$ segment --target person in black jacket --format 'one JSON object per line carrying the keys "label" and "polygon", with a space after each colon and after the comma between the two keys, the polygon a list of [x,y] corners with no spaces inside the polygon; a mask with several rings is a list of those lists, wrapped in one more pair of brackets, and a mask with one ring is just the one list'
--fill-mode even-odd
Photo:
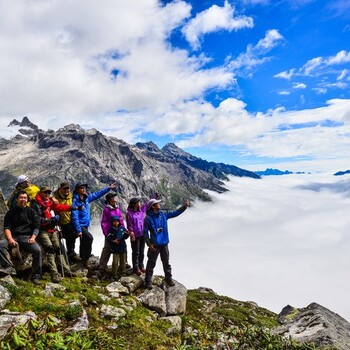
{"label": "person in black jacket", "polygon": [[4,233],[9,246],[14,246],[18,243],[20,247],[32,254],[33,259],[32,268],[33,275],[32,278],[34,284],[40,284],[40,280],[42,273],[42,252],[40,247],[36,240],[40,227],[40,219],[35,210],[27,206],[28,199],[28,195],[25,191],[20,190],[17,195],[17,204],[6,213],[4,219]]}

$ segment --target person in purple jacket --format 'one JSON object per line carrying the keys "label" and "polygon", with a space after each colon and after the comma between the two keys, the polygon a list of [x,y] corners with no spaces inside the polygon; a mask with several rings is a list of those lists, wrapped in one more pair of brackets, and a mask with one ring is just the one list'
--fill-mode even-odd
{"label": "person in purple jacket", "polygon": [[101,253],[99,264],[98,268],[101,274],[104,274],[107,269],[107,265],[109,260],[112,253],[110,245],[107,239],[108,234],[111,227],[111,218],[115,216],[120,217],[120,225],[124,227],[123,215],[117,203],[118,201],[118,197],[117,193],[108,193],[105,198],[105,206],[103,210],[101,221],[101,227],[105,240],[104,246]]}
{"label": "person in purple jacket", "polygon": [[135,197],[130,199],[129,204],[127,210],[126,218],[127,226],[128,231],[134,234],[134,238],[131,240],[132,256],[133,272],[139,276],[145,272],[144,263],[144,255],[145,243],[143,235],[143,225],[146,212],[148,208],[148,202],[141,205],[141,198]]}

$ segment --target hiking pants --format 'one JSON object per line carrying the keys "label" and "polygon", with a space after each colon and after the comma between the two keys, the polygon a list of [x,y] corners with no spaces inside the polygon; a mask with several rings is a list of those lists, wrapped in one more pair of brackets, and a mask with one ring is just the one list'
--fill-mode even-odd
{"label": "hiking pants", "polygon": [[67,251],[68,257],[70,258],[76,255],[75,249],[75,245],[77,237],[75,231],[74,227],[73,227],[72,223],[68,223],[68,224],[61,225],[62,233],[63,237],[66,241]]}
{"label": "hiking pants", "polygon": [[93,235],[89,232],[87,227],[81,227],[82,231],[82,234],[80,244],[80,256],[83,261],[87,261],[90,257],[91,256],[93,239]]}
{"label": "hiking pants", "polygon": [[[70,272],[70,267],[66,261],[60,243],[57,232],[40,231],[38,238],[40,242],[44,248],[47,254],[47,261],[49,270],[51,274],[57,274],[61,272],[62,266],[65,273]],[[58,271],[57,264],[61,270]]]}
{"label": "hiking pants", "polygon": [[147,283],[151,282],[151,281],[153,274],[154,267],[156,266],[156,263],[159,253],[160,255],[166,280],[170,280],[172,277],[171,269],[171,265],[169,263],[169,252],[168,245],[163,245],[165,246],[157,246],[155,252],[148,248],[148,252],[147,255],[148,259],[146,267],[145,282]]}
{"label": "hiking pants", "polygon": [[144,267],[144,254],[145,244],[144,237],[142,236],[140,237],[135,238],[135,241],[131,241],[132,255],[133,272],[135,272],[139,269],[145,268]]}

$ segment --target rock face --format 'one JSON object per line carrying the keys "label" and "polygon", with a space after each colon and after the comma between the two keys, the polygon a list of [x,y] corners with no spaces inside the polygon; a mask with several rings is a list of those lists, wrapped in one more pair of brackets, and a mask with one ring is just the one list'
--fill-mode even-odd
{"label": "rock face", "polygon": [[147,199],[157,191],[163,199],[163,206],[174,207],[182,203],[183,198],[210,200],[209,195],[202,189],[207,189],[219,192],[227,191],[222,180],[227,179],[227,175],[259,177],[254,173],[232,166],[205,161],[194,157],[172,144],[168,144],[161,149],[151,142],[132,145],[113,137],[107,137],[96,129],[85,130],[78,125],[71,124],[55,131],[51,130],[43,131],[29,121],[27,117],[21,123],[13,120],[12,125],[23,126],[25,130],[19,129],[21,134],[9,140],[0,139],[0,186],[6,198],[13,189],[17,176],[24,173],[30,177],[33,183],[39,186],[46,185],[54,189],[63,181],[67,181],[73,184],[79,181],[89,184],[90,191],[96,190],[114,181],[117,181],[117,189],[124,199],[122,207],[126,207],[128,199],[136,195]]}
{"label": "rock face", "polygon": [[305,308],[300,309],[296,309],[288,305],[280,312],[278,319],[282,325],[274,330],[274,333],[287,337],[291,337],[296,340],[301,342],[312,343],[322,348],[328,346],[341,350],[350,350],[350,323],[337,314],[314,302]]}

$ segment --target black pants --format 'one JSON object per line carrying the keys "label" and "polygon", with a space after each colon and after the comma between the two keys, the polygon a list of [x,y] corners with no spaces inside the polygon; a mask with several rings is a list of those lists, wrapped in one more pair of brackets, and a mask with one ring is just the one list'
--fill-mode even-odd
{"label": "black pants", "polygon": [[131,241],[132,254],[132,258],[133,270],[135,272],[139,269],[145,268],[144,267],[144,255],[145,243],[144,238],[143,236],[135,238],[135,241]]}
{"label": "black pants", "polygon": [[82,231],[82,234],[80,244],[80,256],[83,261],[86,261],[90,258],[92,250],[93,235],[87,230],[89,229],[85,227],[81,227]]}
{"label": "black pants", "polygon": [[76,254],[75,249],[75,245],[77,237],[73,226],[72,223],[68,223],[68,224],[61,225],[62,233],[63,238],[66,240],[67,249],[67,253],[69,258],[75,256]]}
{"label": "black pants", "polygon": [[168,245],[163,245],[165,246],[157,246],[155,251],[150,250],[152,249],[148,249],[148,251],[147,255],[148,259],[146,267],[145,282],[147,283],[151,282],[151,281],[153,274],[154,267],[156,266],[156,263],[159,253],[160,255],[166,280],[170,280],[172,278],[171,267],[169,263],[169,252]]}

